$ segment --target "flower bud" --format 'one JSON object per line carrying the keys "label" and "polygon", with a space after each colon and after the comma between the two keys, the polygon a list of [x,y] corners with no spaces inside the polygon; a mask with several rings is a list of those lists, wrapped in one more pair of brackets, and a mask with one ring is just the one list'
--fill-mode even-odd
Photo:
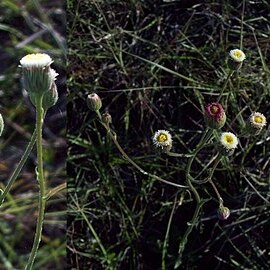
{"label": "flower bud", "polygon": [[229,215],[230,217],[230,212],[229,208],[225,207],[221,204],[219,207],[218,212],[217,210],[218,217],[220,220],[224,220],[228,219]]}
{"label": "flower bud", "polygon": [[104,124],[108,125],[112,123],[112,116],[107,112],[105,113],[103,113],[102,116],[102,120]]}
{"label": "flower bud", "polygon": [[0,135],[1,137],[4,127],[4,121],[2,116],[0,113]]}
{"label": "flower bud", "polygon": [[24,89],[29,93],[34,93],[39,96],[44,94],[44,92],[49,91],[57,75],[57,73],[50,68],[50,64],[52,63],[52,59],[49,55],[45,54],[37,53],[39,54],[30,54],[23,57],[20,62],[22,69],[22,80]]}
{"label": "flower bud", "polygon": [[96,93],[92,93],[87,96],[87,104],[89,109],[93,111],[98,111],[100,110],[102,106],[102,102],[100,98]]}
{"label": "flower bud", "polygon": [[250,135],[258,135],[262,130],[267,123],[266,119],[264,115],[258,112],[254,112],[250,115],[248,125],[248,131]]}
{"label": "flower bud", "polygon": [[226,115],[224,110],[221,104],[219,103],[210,103],[205,107],[205,111],[204,118],[206,123],[210,128],[215,129],[219,129],[223,127],[226,121]]}
{"label": "flower bud", "polygon": [[53,83],[51,89],[44,94],[43,99],[43,109],[46,111],[51,107],[55,105],[58,99],[58,94],[57,87],[55,83]]}
{"label": "flower bud", "polygon": [[238,144],[238,140],[236,136],[233,133],[229,132],[223,132],[220,137],[219,146],[218,144],[218,149],[221,154],[225,156],[229,156],[233,154],[234,151]]}
{"label": "flower bud", "polygon": [[246,57],[243,51],[238,49],[233,49],[235,50],[231,50],[229,54],[230,57],[228,61],[228,66],[229,64],[230,69],[235,70],[239,70],[242,66],[242,64]]}
{"label": "flower bud", "polygon": [[171,150],[172,146],[172,137],[168,130],[159,130],[154,134],[153,138],[153,142],[155,147],[162,152],[168,152]]}

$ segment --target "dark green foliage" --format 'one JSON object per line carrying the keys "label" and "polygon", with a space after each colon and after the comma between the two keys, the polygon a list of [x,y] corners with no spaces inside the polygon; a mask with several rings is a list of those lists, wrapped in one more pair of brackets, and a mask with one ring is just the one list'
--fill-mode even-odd
{"label": "dark green foliage", "polygon": [[[179,184],[185,184],[184,176],[187,159],[156,155],[150,138],[157,129],[167,129],[172,133],[174,145],[173,150],[180,153],[190,153],[196,146],[205,128],[202,112],[204,104],[216,101],[229,72],[226,61],[230,49],[239,48],[242,40],[247,59],[242,68],[229,82],[222,100],[227,116],[227,122],[222,130],[240,134],[252,110],[266,114],[269,123],[270,98],[269,61],[269,19],[270,6],[267,1],[246,1],[242,34],[241,30],[242,1],[180,1],[109,1],[85,0],[81,1],[67,0],[68,29],[67,35],[69,47],[68,60],[68,84],[69,90],[68,113],[68,205],[69,209],[68,224],[68,253],[69,265],[77,269],[161,269],[163,252],[166,269],[173,269],[180,241],[194,212],[195,204],[193,197],[189,192],[159,183],[143,175],[123,159],[94,114],[87,108],[86,99],[88,93],[97,92],[102,99],[102,112],[108,111],[112,117],[113,127],[120,143],[131,158],[147,171]],[[205,203],[198,223],[189,237],[182,261],[182,269],[267,269],[270,263],[268,249],[270,244],[269,233],[269,197],[270,143],[269,130],[265,129],[258,137],[240,138],[240,145],[233,156],[224,159],[218,166],[213,178],[224,200],[224,205],[231,210],[230,219],[220,222],[217,217],[218,203],[210,184],[196,186]],[[194,178],[216,153],[214,148],[204,148],[191,168]],[[175,205],[170,228],[167,222]],[[167,245],[163,243],[168,229]]]}

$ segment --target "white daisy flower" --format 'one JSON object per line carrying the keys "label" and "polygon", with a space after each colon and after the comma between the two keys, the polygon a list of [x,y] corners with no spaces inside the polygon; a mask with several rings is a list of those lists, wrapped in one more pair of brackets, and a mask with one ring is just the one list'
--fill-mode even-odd
{"label": "white daisy flower", "polygon": [[257,129],[262,129],[266,124],[267,123],[266,119],[264,115],[258,112],[254,112],[250,115],[249,119],[251,126]]}
{"label": "white daisy flower", "polygon": [[233,133],[229,132],[224,132],[221,134],[220,141],[221,145],[228,151],[233,150],[237,147],[238,143],[238,139],[237,138]]}
{"label": "white daisy flower", "polygon": [[29,54],[23,57],[20,61],[21,66],[24,68],[34,68],[32,67],[39,68],[46,67],[50,65],[53,62],[50,56],[46,54],[42,53],[38,53],[36,54]]}
{"label": "white daisy flower", "polygon": [[243,51],[239,49],[234,49],[232,50],[231,50],[229,54],[232,59],[236,62],[239,62],[240,63],[244,61],[246,57]]}
{"label": "white daisy flower", "polygon": [[156,147],[159,148],[167,150],[170,150],[172,146],[172,137],[168,130],[159,130],[154,134],[153,138],[153,142]]}

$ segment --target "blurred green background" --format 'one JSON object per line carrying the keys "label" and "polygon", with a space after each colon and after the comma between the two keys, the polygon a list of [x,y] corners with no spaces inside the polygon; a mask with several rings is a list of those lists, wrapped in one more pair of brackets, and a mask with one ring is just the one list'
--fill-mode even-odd
{"label": "blurred green background", "polygon": [[[68,264],[76,269],[146,269],[152,270],[173,268],[177,256],[179,243],[195,210],[194,197],[189,192],[159,183],[135,170],[120,154],[93,113],[86,107],[86,95],[92,92],[98,93],[104,102],[102,112],[107,111],[112,115],[114,129],[120,143],[131,158],[147,171],[179,184],[185,184],[186,158],[176,158],[156,154],[152,146],[151,138],[157,129],[168,129],[173,137],[173,152],[189,153],[195,148],[205,127],[202,114],[204,104],[216,100],[229,72],[226,61],[230,50],[242,46],[247,58],[241,70],[230,79],[223,102],[227,113],[227,123],[223,129],[240,135],[251,112],[258,111],[265,114],[269,123],[270,95],[269,65],[270,61],[270,6],[269,1],[182,1],[153,1],[85,0],[79,1],[67,0],[67,41],[69,45],[68,62],[68,79],[69,95],[67,107],[68,119],[68,228]],[[182,260],[182,269],[268,269],[270,264],[269,250],[270,242],[269,225],[270,139],[269,126],[257,137],[240,139],[240,145],[232,157],[223,160],[218,166],[213,178],[224,200],[224,204],[231,209],[231,215],[227,221],[219,221],[216,213],[218,205],[215,194],[209,184],[196,186],[205,203],[198,221],[189,238]],[[196,176],[215,153],[214,148],[206,148],[199,154],[199,162],[195,162],[191,174]],[[236,94],[228,96],[228,91]]]}
{"label": "blurred green background", "polygon": [[[63,0],[50,1],[2,0],[0,6],[0,111],[5,121],[5,130],[0,139],[0,188],[4,187],[8,178],[24,151],[34,129],[35,119],[35,111],[27,96],[22,90],[20,78],[19,60],[25,55],[29,53],[43,52],[49,54],[54,61],[52,66],[59,74],[56,82],[58,87],[59,99],[56,105],[48,111],[44,127],[44,150],[45,172],[48,186],[48,190],[65,182],[65,158],[66,154],[65,137],[66,114],[65,93],[66,46],[65,35],[66,24],[65,9],[65,4]],[[35,173],[36,155],[34,149],[27,163],[12,189],[7,199],[0,210],[0,269],[23,269],[32,246],[37,215],[37,202],[38,188]],[[66,213],[66,193],[62,191],[48,201],[42,240],[35,264],[33,269],[64,269],[66,262]]]}

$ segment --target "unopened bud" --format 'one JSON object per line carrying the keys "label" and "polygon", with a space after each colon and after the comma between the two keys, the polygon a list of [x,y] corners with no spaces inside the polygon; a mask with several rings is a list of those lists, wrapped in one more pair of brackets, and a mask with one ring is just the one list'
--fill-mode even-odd
{"label": "unopened bud", "polygon": [[102,120],[104,124],[108,125],[112,123],[112,116],[107,112],[105,113],[103,113],[102,116]]}
{"label": "unopened bud", "polygon": [[230,217],[230,212],[229,208],[225,207],[221,204],[219,207],[218,212],[218,217],[220,220],[224,220],[228,219],[229,215]]}
{"label": "unopened bud", "polygon": [[44,94],[43,99],[43,108],[45,111],[49,109],[51,107],[55,105],[58,99],[58,96],[57,87],[55,83],[53,83],[51,89]]}
{"label": "unopened bud", "polygon": [[219,103],[209,103],[205,108],[204,118],[206,123],[210,128],[215,129],[219,129],[223,127],[226,121],[226,115],[224,110],[221,104]]}
{"label": "unopened bud", "polygon": [[102,106],[102,102],[100,98],[96,93],[92,93],[87,96],[87,104],[89,109],[93,111],[98,111],[100,110]]}

